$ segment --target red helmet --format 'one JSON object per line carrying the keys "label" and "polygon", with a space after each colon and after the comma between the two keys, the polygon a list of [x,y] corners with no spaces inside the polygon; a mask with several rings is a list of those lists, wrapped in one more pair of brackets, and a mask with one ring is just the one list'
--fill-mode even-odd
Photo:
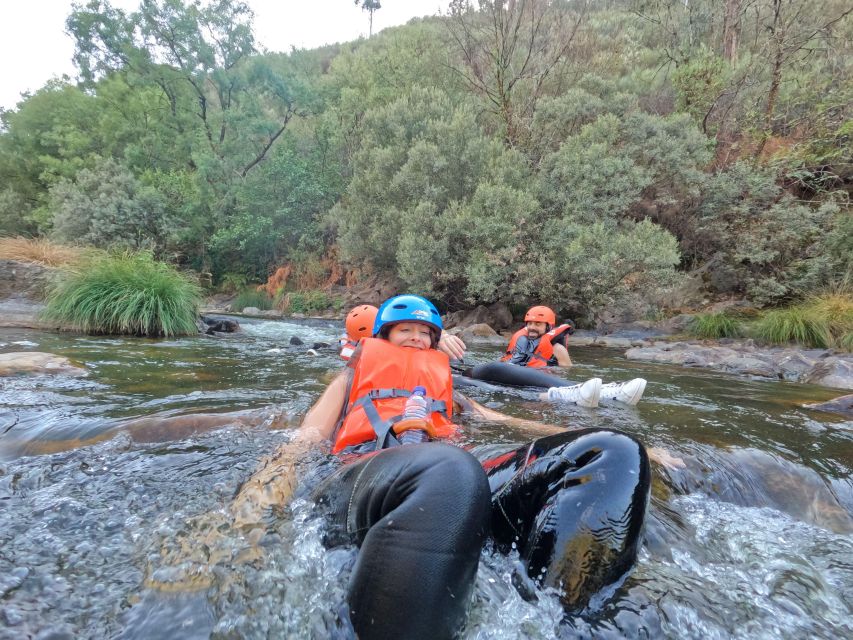
{"label": "red helmet", "polygon": [[377,307],[370,305],[360,305],[351,310],[346,317],[345,324],[346,332],[349,338],[355,342],[364,337],[371,337],[373,327],[378,310]]}
{"label": "red helmet", "polygon": [[545,306],[534,306],[527,311],[524,318],[524,322],[544,322],[549,325],[552,326],[556,325],[556,316],[553,310]]}

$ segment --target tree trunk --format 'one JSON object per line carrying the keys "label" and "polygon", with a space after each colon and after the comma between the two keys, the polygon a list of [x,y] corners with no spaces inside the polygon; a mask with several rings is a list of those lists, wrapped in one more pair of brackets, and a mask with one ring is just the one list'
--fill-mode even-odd
{"label": "tree trunk", "polygon": [[725,7],[723,29],[723,54],[725,59],[733,66],[737,63],[738,46],[740,37],[742,0],[725,0]]}

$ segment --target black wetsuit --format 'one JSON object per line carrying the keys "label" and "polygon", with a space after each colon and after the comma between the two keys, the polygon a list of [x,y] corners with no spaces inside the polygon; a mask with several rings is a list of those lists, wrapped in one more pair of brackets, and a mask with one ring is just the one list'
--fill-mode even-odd
{"label": "black wetsuit", "polygon": [[495,456],[495,448],[470,452],[440,441],[399,447],[349,459],[321,484],[315,497],[329,515],[331,544],[355,543],[361,546],[349,588],[350,617],[359,638],[452,638],[463,626],[484,539],[490,534],[500,549],[509,551],[514,542],[530,576],[538,583],[559,588],[569,609],[580,609],[596,591],[620,578],[635,562],[650,486],[650,468],[643,446],[631,437],[615,431],[587,429],[544,437],[520,448],[506,450]]}

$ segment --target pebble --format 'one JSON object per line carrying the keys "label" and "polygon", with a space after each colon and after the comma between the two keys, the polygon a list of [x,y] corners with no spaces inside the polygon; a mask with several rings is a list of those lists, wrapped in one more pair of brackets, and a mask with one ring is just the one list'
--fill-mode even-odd
{"label": "pebble", "polygon": [[0,579],[0,597],[4,597],[12,591],[20,587],[28,576],[30,572],[28,568],[24,567],[20,567],[14,569],[5,576]]}
{"label": "pebble", "polygon": [[20,625],[24,621],[24,617],[15,608],[11,607],[6,607],[3,611],[3,618],[7,626],[15,626]]}

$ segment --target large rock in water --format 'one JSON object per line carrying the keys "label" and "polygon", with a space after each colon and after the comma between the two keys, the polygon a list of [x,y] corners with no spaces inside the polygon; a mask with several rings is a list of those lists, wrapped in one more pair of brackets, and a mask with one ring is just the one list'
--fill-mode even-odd
{"label": "large rock in water", "polygon": [[844,389],[853,389],[853,364],[849,360],[838,357],[828,357],[819,361],[812,371],[805,377],[805,382],[826,386]]}
{"label": "large rock in water", "polygon": [[445,316],[444,323],[446,328],[459,327],[464,328],[471,327],[475,325],[485,324],[497,330],[501,330],[509,328],[513,325],[513,319],[508,307],[502,303],[495,303],[487,307],[482,304],[470,310],[463,310],[450,313]]}
{"label": "large rock in water", "polygon": [[853,417],[853,394],[848,394],[820,403],[805,404],[804,407],[822,411],[838,413],[849,417]]}
{"label": "large rock in water", "polygon": [[507,344],[507,340],[499,335],[492,327],[484,323],[480,323],[464,328],[456,334],[465,342],[470,343],[486,344],[500,346]]}
{"label": "large rock in water", "polygon": [[0,354],[0,376],[8,376],[22,374],[62,374],[76,376],[88,376],[87,370],[72,364],[67,358],[44,352],[13,352]]}

